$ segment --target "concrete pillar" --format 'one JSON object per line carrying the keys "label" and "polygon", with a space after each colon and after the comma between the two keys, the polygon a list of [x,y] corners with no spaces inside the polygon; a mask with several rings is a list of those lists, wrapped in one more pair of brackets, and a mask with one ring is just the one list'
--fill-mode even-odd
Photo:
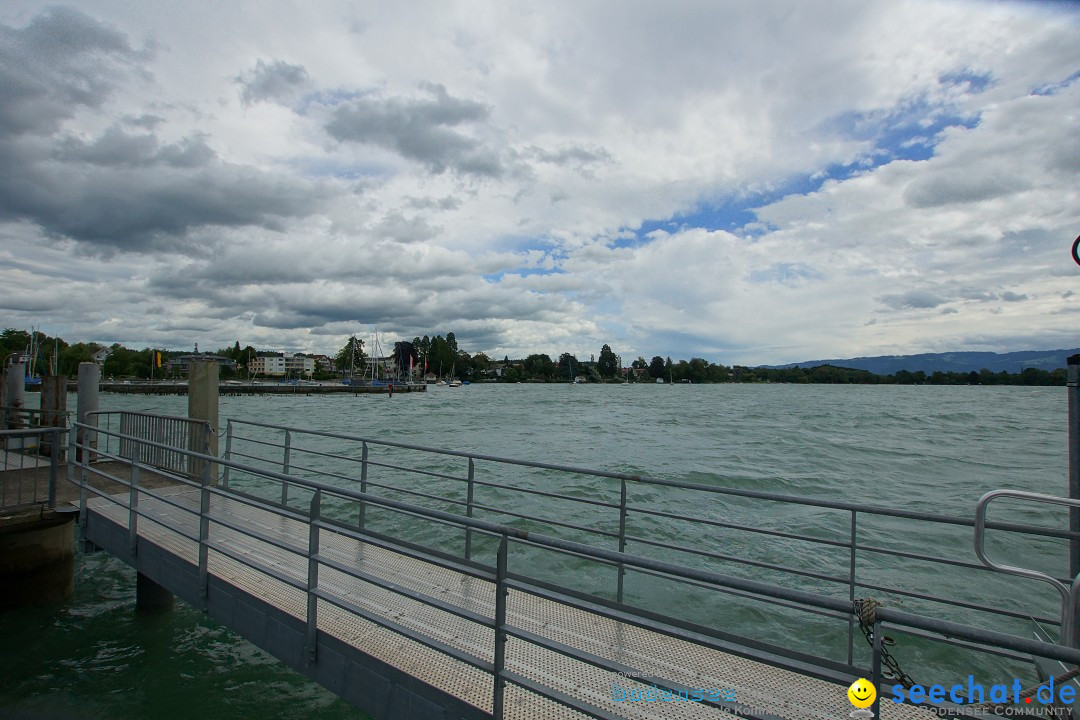
{"label": "concrete pillar", "polygon": [[[197,361],[190,364],[188,388],[188,417],[207,421],[211,429],[209,441],[209,454],[216,456],[218,451],[219,409],[219,366],[215,361]],[[204,439],[193,430],[190,449],[194,451],[205,452]],[[196,462],[191,469],[193,474],[201,475],[202,465]],[[216,465],[211,470],[211,477],[216,483]]]}
{"label": "concrete pillar", "polygon": [[[47,376],[42,379],[41,394],[41,425],[45,427],[66,427],[67,376]],[[46,454],[51,452],[51,442],[48,436],[43,436],[41,443],[41,453]],[[61,451],[66,443],[66,438],[61,437]]]}
{"label": "concrete pillar", "polygon": [[[17,361],[7,368],[4,379],[5,391],[5,407],[9,409],[21,410],[25,408],[25,364]],[[24,427],[23,419],[18,412],[8,412],[7,427],[12,428]]]}
{"label": "concrete pillar", "polygon": [[136,611],[147,613],[155,613],[169,610],[173,605],[174,595],[141,572],[137,574],[136,599]]}
{"label": "concrete pillar", "polygon": [[20,516],[6,517],[0,527],[0,610],[27,604],[48,604],[58,602],[69,596],[73,588],[74,551],[73,546],[73,515],[47,512],[43,515],[40,510]]}
{"label": "concrete pillar", "polygon": [[[99,410],[99,389],[101,373],[101,369],[95,362],[79,363],[78,372],[77,403],[77,422],[97,426],[97,417],[88,415]],[[95,431],[79,430],[79,439],[80,448],[86,446],[97,448],[97,439]],[[81,456],[87,451],[80,449],[80,462],[85,459]]]}

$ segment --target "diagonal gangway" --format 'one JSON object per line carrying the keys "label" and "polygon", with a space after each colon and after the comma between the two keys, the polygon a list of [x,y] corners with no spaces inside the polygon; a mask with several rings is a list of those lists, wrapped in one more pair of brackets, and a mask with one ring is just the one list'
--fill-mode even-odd
{"label": "diagonal gangway", "polygon": [[[68,480],[79,486],[83,539],[136,567],[137,571],[376,718],[708,718],[732,716],[824,720],[851,714],[846,687],[858,677],[870,678],[883,694],[891,683],[882,667],[884,627],[902,631],[923,644],[940,643],[1021,663],[1036,657],[1077,664],[1080,651],[970,624],[879,608],[869,632],[879,642],[863,646],[852,602],[865,588],[1018,622],[1030,613],[859,580],[855,570],[886,551],[857,537],[857,518],[875,517],[967,531],[971,520],[583,470],[257,423],[229,421],[222,458],[206,452],[205,434],[175,430],[166,443],[122,418],[117,427],[74,424],[69,445]],[[694,543],[666,543],[646,536],[630,518],[668,519],[672,512],[635,501],[634,485],[639,483],[840,513],[851,520],[839,537],[803,535],[712,518],[682,518],[710,529],[756,533],[785,542],[799,540],[838,554],[849,572],[835,575],[806,567],[720,553],[700,534]],[[637,603],[627,577],[650,579],[727,603],[766,603],[792,628],[792,643],[778,643]],[[567,473],[610,481],[613,491],[567,494],[536,483],[513,487],[480,476],[482,462],[525,474]],[[665,555],[738,562],[758,572],[791,574],[797,583],[770,582],[718,572],[704,564],[626,552],[627,544],[659,547]],[[887,557],[943,563],[951,571],[992,572],[979,563],[897,549]],[[873,712],[890,720],[936,717],[926,708],[879,700]],[[548,503],[567,503],[587,513],[542,513],[515,498],[524,493]],[[989,522],[988,527],[1060,540],[1071,536],[1060,531]],[[406,454],[413,461],[375,455],[375,449]],[[126,472],[102,471],[125,462]],[[611,512],[608,526],[594,515]]]}

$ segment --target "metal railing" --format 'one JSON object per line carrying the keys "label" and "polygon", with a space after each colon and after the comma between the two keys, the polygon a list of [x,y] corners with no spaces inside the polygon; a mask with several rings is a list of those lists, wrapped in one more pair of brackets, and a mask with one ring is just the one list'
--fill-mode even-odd
{"label": "metal railing", "polygon": [[[995,573],[971,554],[970,533],[975,519],[910,509],[874,506],[504,458],[235,419],[226,426],[224,458],[254,463],[281,473],[405,500],[425,507],[546,532],[597,547],[670,559],[697,567],[725,569],[793,587],[807,588],[851,602],[866,594],[966,622],[994,622],[998,629],[1026,628],[1030,619],[1050,626],[1060,623],[1060,614],[987,603],[979,580]],[[1067,530],[1002,522],[986,522],[985,527],[1051,541],[1067,541],[1080,536]],[[923,590],[914,580],[928,567],[951,577],[966,572],[973,580],[949,583],[951,595],[939,589]],[[845,649],[837,659],[853,662],[858,628],[850,613],[819,612],[822,616],[844,619]],[[282,479],[278,492],[260,494],[286,507],[310,500]],[[616,579],[610,597],[618,603],[628,602],[625,565],[616,564]],[[244,493],[252,490],[225,465],[221,484]],[[790,529],[807,511],[817,513],[817,524],[803,533]],[[472,559],[473,530],[463,527],[463,558]],[[662,532],[665,526],[677,527],[686,540],[673,541]],[[909,567],[901,583],[891,580],[891,571],[902,564]],[[754,599],[790,610],[791,604],[772,597]],[[951,545],[957,550],[951,556],[926,549]],[[676,493],[693,507],[694,513],[680,509]],[[361,503],[358,525],[363,529],[369,520]],[[727,512],[714,511],[720,502],[727,504]],[[771,528],[765,522],[780,517]],[[547,488],[570,487],[566,492]]]}
{"label": "metal railing", "polygon": [[[604,563],[612,567],[656,575],[670,582],[770,601],[855,622],[851,600],[588,544],[374,494],[375,483],[364,474],[366,486],[358,490],[329,483],[286,472],[181,449],[99,428],[117,439],[175,451],[202,462],[202,473],[197,482],[178,474],[174,480],[199,490],[200,501],[198,511],[139,484],[140,454],[133,454],[130,478],[107,477],[128,488],[130,495],[109,498],[127,509],[131,552],[137,551],[140,493],[198,517],[197,533],[155,515],[153,521],[198,544],[199,596],[208,597],[208,557],[211,550],[301,591],[306,598],[307,648],[312,662],[317,662],[319,600],[353,613],[480,670],[492,677],[491,715],[502,719],[506,685],[516,685],[594,717],[610,717],[603,710],[508,669],[505,660],[506,639],[513,638],[625,677],[641,675],[661,689],[682,693],[688,689],[678,682],[564,644],[513,625],[507,618],[506,597],[511,590],[545,599],[708,648],[729,651],[732,635],[722,630],[635,610],[619,602],[604,601],[534,577],[534,557],[509,550],[541,551]],[[874,617],[869,667],[835,661],[744,638],[742,654],[750,659],[845,684],[863,675],[882,688],[882,642],[886,628],[897,629],[937,642],[960,646],[972,652],[1004,653],[1019,658],[1034,655],[1080,665],[1080,650],[889,608],[879,608]],[[378,545],[495,584],[495,611],[490,615],[457,607],[431,595],[357,572],[351,564],[335,561],[325,549],[324,532]],[[493,631],[491,661],[424,635],[360,607],[323,584],[320,577],[327,568],[448,613]],[[387,511],[446,526],[483,540],[486,550],[467,559],[417,546],[408,538],[389,538],[365,525],[365,512]],[[254,526],[248,528],[211,511],[213,497],[225,498],[308,525],[307,543],[283,543]],[[302,557],[308,569],[306,578],[294,578],[271,564],[237,551],[215,537],[210,528],[226,528]],[[286,490],[284,503],[214,485],[210,463],[220,464],[224,478],[257,480]],[[88,463],[79,464],[83,523],[93,476],[101,474]],[[450,452],[467,460],[471,471],[479,460],[534,467],[538,464]],[[615,478],[623,489],[629,482],[670,483],[576,469],[572,472]],[[641,511],[628,504],[624,489],[618,506],[621,528],[627,514]],[[792,503],[798,500],[749,491],[737,491],[744,496]],[[367,451],[376,441],[364,440],[363,467],[387,467],[373,460]],[[287,488],[307,495],[302,507],[294,507]],[[78,427],[72,427],[70,457],[77,457]],[[726,700],[703,703],[729,710],[741,710]],[[924,514],[892,512],[901,517],[925,522]],[[934,521],[971,526],[967,521],[934,517]],[[287,464],[295,457],[296,445],[288,445]],[[839,505],[853,516],[867,510]],[[806,504],[829,507],[836,504],[811,501]],[[617,538],[621,546],[627,539],[621,531]],[[878,715],[880,697],[871,709]],[[860,547],[853,537],[849,549]],[[593,503],[610,510],[613,504]],[[471,472],[467,481],[479,483]]]}
{"label": "metal railing", "polygon": [[0,429],[15,429],[45,427],[59,427],[66,430],[70,418],[72,414],[70,411],[44,410],[25,407],[19,407],[6,406],[0,408]]}
{"label": "metal railing", "polygon": [[2,429],[0,435],[0,510],[8,510],[43,504],[49,508],[56,508],[58,467],[66,433],[66,428],[53,428],[40,427],[18,430]]}
{"label": "metal railing", "polygon": [[[197,478],[201,471],[200,463],[194,463],[181,450],[207,451],[212,430],[208,421],[181,416],[172,416],[125,410],[121,411],[99,411],[88,413],[88,422],[100,428],[103,420],[105,431],[116,429],[116,436],[109,432],[98,433],[96,437],[105,442],[105,448],[96,448],[104,454],[114,454],[125,460],[137,460],[140,464],[167,471],[181,473]],[[129,441],[123,437],[137,438]]]}

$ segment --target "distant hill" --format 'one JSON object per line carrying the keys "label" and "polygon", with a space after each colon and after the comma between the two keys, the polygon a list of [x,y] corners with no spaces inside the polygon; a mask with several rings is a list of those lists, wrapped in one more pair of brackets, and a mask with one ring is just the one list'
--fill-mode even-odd
{"label": "distant hill", "polygon": [[985,369],[995,372],[1019,373],[1026,368],[1035,368],[1048,371],[1066,367],[1066,359],[1071,355],[1080,354],[1080,349],[1038,351],[1022,351],[1006,353],[973,352],[928,353],[912,355],[899,355],[818,360],[763,367],[782,369],[794,367],[810,368],[821,365],[828,365],[865,370],[880,375],[890,375],[902,370],[931,373],[938,371],[947,372],[967,372]]}

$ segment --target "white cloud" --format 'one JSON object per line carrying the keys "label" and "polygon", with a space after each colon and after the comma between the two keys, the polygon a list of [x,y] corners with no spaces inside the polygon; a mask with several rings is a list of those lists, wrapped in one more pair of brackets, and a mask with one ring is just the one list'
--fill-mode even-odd
{"label": "white cloud", "polygon": [[1018,349],[1066,336],[1075,272],[1067,247],[1080,228],[1077,11],[1067,5],[985,2],[657,3],[516,5],[430,2],[405,6],[322,3],[299,12],[290,5],[238,3],[196,11],[186,7],[80,3],[76,11],[15,0],[0,12],[0,139],[0,251],[5,325],[40,325],[67,338],[176,347],[251,344],[329,352],[366,326],[404,337],[455,331],[463,348],[491,355],[596,351],[605,341],[624,356],[698,356],[729,364],[962,348]]}

